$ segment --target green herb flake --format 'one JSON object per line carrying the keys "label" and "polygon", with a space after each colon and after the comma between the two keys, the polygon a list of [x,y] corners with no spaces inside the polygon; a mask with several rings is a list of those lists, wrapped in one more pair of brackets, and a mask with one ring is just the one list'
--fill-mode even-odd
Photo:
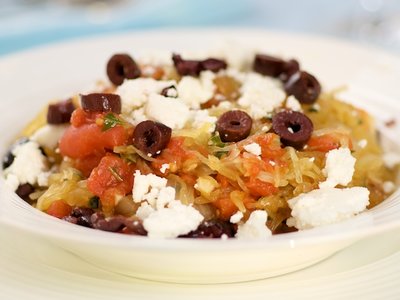
{"label": "green herb flake", "polygon": [[103,131],[106,131],[112,128],[113,128],[118,125],[122,125],[123,123],[124,122],[112,113],[108,113],[108,114],[104,116]]}
{"label": "green herb flake", "polygon": [[89,201],[89,207],[93,209],[95,209],[99,208],[99,198],[98,196],[94,196],[90,198]]}
{"label": "green herb flake", "polygon": [[110,166],[111,167],[108,167],[109,170],[114,178],[116,178],[118,181],[123,182],[123,178],[120,175],[116,169]]}
{"label": "green herb flake", "polygon": [[212,135],[209,141],[209,145],[211,146],[215,146],[221,148],[225,147],[226,145],[226,143],[222,142],[220,137],[219,134],[215,134],[213,135]]}

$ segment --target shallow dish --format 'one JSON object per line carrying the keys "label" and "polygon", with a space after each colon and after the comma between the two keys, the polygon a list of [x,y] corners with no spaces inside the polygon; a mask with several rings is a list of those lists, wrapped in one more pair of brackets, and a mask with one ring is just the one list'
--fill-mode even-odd
{"label": "shallow dish", "polygon": [[[380,124],[395,117],[400,109],[394,99],[400,97],[395,87],[395,78],[400,70],[400,61],[395,57],[376,51],[368,50],[333,40],[252,30],[218,30],[163,31],[136,33],[85,40],[39,49],[7,57],[0,61],[0,81],[3,87],[2,103],[7,113],[2,116],[1,124],[0,153],[4,154],[8,145],[25,123],[51,99],[81,91],[92,84],[104,71],[104,63],[111,54],[117,52],[144,53],[147,49],[172,50],[195,50],[209,46],[221,44],[222,40],[243,45],[254,46],[270,52],[298,58],[306,69],[317,75],[326,89],[349,85],[349,90],[344,97],[351,101],[361,99],[365,102],[355,104],[368,110],[377,117]],[[3,222],[45,237],[62,247],[99,266],[116,272],[147,279],[176,282],[209,283],[246,281],[279,275],[306,267],[369,235],[376,234],[400,225],[400,197],[398,191],[379,206],[348,221],[330,226],[276,236],[267,241],[209,240],[162,240],[111,234],[78,227],[52,218],[34,209],[22,201],[6,187],[1,179],[0,188],[0,216]],[[387,147],[396,147],[395,136],[400,132],[396,126],[389,128],[379,126]],[[331,61],[334,53],[336,61]]]}

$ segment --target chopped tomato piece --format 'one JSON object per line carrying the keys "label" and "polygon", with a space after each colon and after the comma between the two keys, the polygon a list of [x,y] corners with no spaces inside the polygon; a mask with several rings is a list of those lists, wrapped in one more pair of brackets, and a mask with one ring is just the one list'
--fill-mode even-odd
{"label": "chopped tomato piece", "polygon": [[180,169],[184,161],[190,157],[190,151],[185,150],[183,146],[185,139],[182,137],[172,137],[169,142],[167,146],[156,159],[152,162],[152,166],[155,170],[159,170],[163,164],[169,164],[175,168],[176,170]]}
{"label": "chopped tomato piece", "polygon": [[312,136],[309,140],[307,144],[308,148],[307,150],[314,151],[328,152],[328,151],[339,148],[339,147],[344,146],[348,147],[352,150],[352,143],[350,138],[349,135],[348,135],[341,133],[332,133],[330,134],[326,134],[318,136]]}
{"label": "chopped tomato piece", "polygon": [[261,157],[264,159],[268,159],[272,160],[277,159],[284,155],[285,151],[282,149],[279,136],[273,133],[265,133],[267,134],[262,134],[255,137],[255,142],[259,144],[261,148],[262,152]]}
{"label": "chopped tomato piece", "polygon": [[107,149],[112,149],[116,146],[123,145],[127,143],[129,136],[126,130],[122,126],[118,125],[108,130],[104,131],[96,124],[86,124],[79,127],[72,126],[67,129],[60,142],[60,151],[63,156],[67,156],[71,158],[83,158],[95,154],[103,152]]}
{"label": "chopped tomato piece", "polygon": [[89,191],[98,196],[101,197],[105,191],[111,188],[117,188],[121,190],[124,195],[131,191],[133,186],[133,175],[135,168],[134,164],[129,164],[119,157],[111,154],[107,154],[106,156],[102,158],[98,166],[91,173],[87,183]]}
{"label": "chopped tomato piece", "polygon": [[101,159],[100,163],[91,173],[88,179],[87,186],[90,191],[98,197],[99,195],[102,206],[104,212],[110,212],[114,208],[117,197],[121,197],[131,192],[133,187],[134,171],[136,168],[134,164],[129,164],[119,157],[111,154],[108,154]]}
{"label": "chopped tomato piece", "polygon": [[276,188],[273,184],[259,180],[259,179],[252,177],[251,176],[249,180],[245,183],[251,195],[258,197],[266,196],[274,194],[278,192],[278,188]]}
{"label": "chopped tomato piece", "polygon": [[94,168],[98,166],[102,158],[105,154],[105,152],[101,152],[99,153],[93,154],[83,158],[79,158],[73,161],[73,167],[82,172],[83,176],[87,177],[86,178],[90,176],[90,174]]}
{"label": "chopped tomato piece", "polygon": [[66,203],[62,200],[57,200],[51,203],[51,204],[47,210],[47,214],[51,215],[60,219],[69,215],[70,215],[71,211],[72,211],[72,207]]}

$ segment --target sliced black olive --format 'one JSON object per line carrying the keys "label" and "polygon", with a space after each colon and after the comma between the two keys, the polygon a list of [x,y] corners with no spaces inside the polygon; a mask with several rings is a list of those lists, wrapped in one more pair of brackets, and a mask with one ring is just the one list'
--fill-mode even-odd
{"label": "sliced black olive", "polygon": [[224,60],[213,58],[209,58],[202,61],[201,60],[201,64],[202,70],[207,70],[211,71],[215,73],[219,71],[227,68],[227,64]]}
{"label": "sliced black olive", "polygon": [[284,71],[285,61],[279,58],[263,54],[257,54],[255,57],[253,64],[253,69],[254,71],[267,76],[277,77]]}
{"label": "sliced black olive", "polygon": [[198,76],[202,70],[201,62],[200,61],[192,60],[183,60],[181,56],[177,54],[173,54],[172,60],[173,60],[176,69],[179,75],[184,76]]}
{"label": "sliced black olive", "polygon": [[47,119],[47,123],[50,124],[59,124],[68,123],[70,120],[72,114],[75,109],[71,99],[68,99],[68,100],[60,102],[55,104],[51,104],[48,106]]}
{"label": "sliced black olive", "polygon": [[223,69],[227,69],[227,63],[223,60],[214,58],[210,58],[203,60],[184,60],[181,56],[177,54],[173,54],[172,60],[173,60],[176,69],[179,75],[184,76],[198,76],[201,71],[208,70],[213,72],[217,72]]}
{"label": "sliced black olive", "polygon": [[185,235],[180,236],[178,237],[185,238],[220,238],[224,235],[230,238],[235,236],[236,231],[234,225],[229,222],[225,221],[217,220],[211,220],[203,222],[199,225],[197,229]]}
{"label": "sliced black olive", "polygon": [[165,97],[176,98],[178,97],[178,95],[176,87],[173,85],[166,87],[162,90],[160,94]]}
{"label": "sliced black olive", "polygon": [[8,151],[4,157],[3,156],[2,165],[3,170],[11,166],[14,161],[15,157],[12,153],[11,151]]}
{"label": "sliced black olive", "polygon": [[221,141],[226,142],[237,142],[244,139],[248,137],[250,133],[252,125],[252,120],[250,116],[246,113],[242,111],[238,110],[232,110],[225,113],[221,115],[216,124],[216,131],[219,133]]}
{"label": "sliced black olive", "polygon": [[94,112],[113,112],[117,114],[121,114],[121,101],[120,96],[116,94],[100,93],[91,93],[93,94],[81,95],[81,104],[83,109],[87,111]]}
{"label": "sliced black olive", "polygon": [[305,115],[299,112],[289,110],[285,110],[274,115],[272,119],[272,128],[275,133],[280,136],[281,141],[284,145],[299,148],[303,147],[305,143],[309,140],[313,131],[313,124],[311,120]]}
{"label": "sliced black olive", "polygon": [[34,187],[30,184],[29,183],[25,183],[18,186],[17,190],[15,192],[18,196],[28,202],[30,201],[29,195],[35,191]]}
{"label": "sliced black olive", "polygon": [[115,85],[121,85],[125,79],[134,79],[140,77],[141,73],[140,69],[136,63],[129,55],[125,54],[114,54],[109,60],[107,64],[107,74],[111,82]]}
{"label": "sliced black olive", "polygon": [[300,71],[291,76],[288,80],[285,85],[285,90],[288,95],[293,95],[302,103],[306,104],[310,104],[314,103],[317,99],[321,91],[321,86],[317,79],[312,75],[304,71]]}
{"label": "sliced black olive", "polygon": [[279,80],[280,78],[283,82],[287,82],[288,79],[294,74],[300,71],[300,65],[298,61],[293,59],[290,60],[285,62],[282,73],[279,76]]}
{"label": "sliced black olive", "polygon": [[117,232],[123,229],[125,226],[124,221],[125,223],[125,218],[121,216],[115,216],[108,219],[106,219],[104,215],[101,213],[93,213],[90,219],[91,225],[92,223],[93,228],[100,230],[112,232]]}
{"label": "sliced black olive", "polygon": [[147,120],[140,123],[135,127],[133,134],[133,145],[147,155],[154,156],[158,155],[167,145],[170,140],[172,130],[167,126],[161,123],[151,121]]}
{"label": "sliced black olive", "polygon": [[124,223],[125,223],[125,226],[129,229],[129,233],[131,234],[145,236],[147,235],[147,231],[144,229],[143,224],[140,220],[132,218],[127,218]]}

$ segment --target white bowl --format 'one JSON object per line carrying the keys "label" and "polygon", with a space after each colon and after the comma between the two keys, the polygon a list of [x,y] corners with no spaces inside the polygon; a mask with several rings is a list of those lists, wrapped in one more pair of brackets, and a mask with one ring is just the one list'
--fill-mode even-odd
{"label": "white bowl", "polygon": [[[400,71],[400,60],[396,57],[377,50],[366,49],[336,40],[280,33],[274,33],[251,29],[209,29],[205,30],[176,30],[141,32],[87,39],[33,50],[5,57],[0,60],[0,80],[2,88],[1,100],[2,110],[0,122],[0,154],[4,154],[8,146],[24,125],[51,99],[65,97],[82,91],[98,79],[105,78],[105,65],[108,58],[115,52],[143,53],[151,49],[181,51],[208,48],[227,40],[234,44],[262,49],[266,52],[299,59],[304,69],[316,75],[328,89],[345,85],[350,87],[345,99],[359,101],[356,105],[364,107],[376,116],[386,147],[398,148],[396,137],[400,131],[397,126],[389,129],[379,124],[393,117],[399,121],[400,107],[395,100],[400,98],[400,93],[396,85]],[[0,219],[2,224],[17,232],[23,230],[46,238],[61,247],[69,250],[85,260],[105,269],[135,277],[161,281],[188,283],[216,283],[246,281],[274,276],[294,271],[315,263],[361,239],[400,226],[400,192],[398,191],[379,206],[343,223],[299,232],[275,236],[266,241],[212,240],[179,239],[171,240],[162,240],[108,233],[80,227],[51,217],[31,207],[6,187],[2,178],[0,184]],[[239,51],[233,45],[231,51]]]}

